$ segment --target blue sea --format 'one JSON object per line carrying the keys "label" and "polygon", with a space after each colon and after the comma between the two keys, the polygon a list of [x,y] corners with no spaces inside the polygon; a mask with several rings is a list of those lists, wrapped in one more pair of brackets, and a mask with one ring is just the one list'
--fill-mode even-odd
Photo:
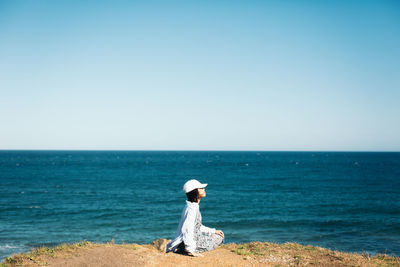
{"label": "blue sea", "polygon": [[276,242],[295,242],[350,252],[384,253],[400,256],[400,153],[334,152],[231,152],[209,151],[196,152],[178,151],[0,151],[0,258],[43,245],[49,246],[86,240],[95,242],[136,243],[149,243],[158,238],[173,238],[180,219],[180,214],[186,199],[182,187],[185,181],[193,178],[210,185],[206,188],[207,197],[201,200],[200,206],[204,225],[224,230],[226,243],[235,242],[263,241]]}

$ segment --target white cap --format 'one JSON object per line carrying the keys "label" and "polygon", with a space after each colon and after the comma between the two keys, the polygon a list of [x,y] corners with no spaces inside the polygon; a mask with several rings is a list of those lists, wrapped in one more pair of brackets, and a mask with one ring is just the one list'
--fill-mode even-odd
{"label": "white cap", "polygon": [[202,184],[198,181],[194,179],[193,179],[186,182],[183,187],[183,190],[186,194],[187,193],[195,189],[202,188],[204,188],[208,185],[206,184]]}

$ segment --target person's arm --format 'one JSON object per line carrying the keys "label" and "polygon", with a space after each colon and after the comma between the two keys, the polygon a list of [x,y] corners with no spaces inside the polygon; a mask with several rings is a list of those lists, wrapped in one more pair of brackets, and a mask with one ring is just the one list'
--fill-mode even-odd
{"label": "person's arm", "polygon": [[216,229],[215,234],[220,235],[224,240],[224,234],[221,230],[217,230]]}
{"label": "person's arm", "polygon": [[210,228],[205,226],[201,224],[200,229],[201,232],[206,233],[210,235],[210,234],[214,234],[216,231],[216,229],[214,228]]}
{"label": "person's arm", "polygon": [[217,230],[214,228],[210,228],[203,225],[201,225],[200,230],[203,232],[208,234],[209,235],[213,234],[217,234],[221,236],[223,238],[224,238],[224,234],[221,230]]}
{"label": "person's arm", "polygon": [[196,245],[194,238],[194,231],[196,214],[196,210],[192,209],[193,208],[188,208],[185,215],[185,219],[182,228],[183,237],[183,241],[185,245],[185,250],[189,253],[195,253]]}

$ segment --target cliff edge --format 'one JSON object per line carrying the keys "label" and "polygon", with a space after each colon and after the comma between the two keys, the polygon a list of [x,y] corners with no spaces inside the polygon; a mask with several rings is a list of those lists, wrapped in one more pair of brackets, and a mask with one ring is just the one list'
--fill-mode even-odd
{"label": "cliff edge", "polygon": [[3,260],[0,266],[108,266],[304,266],[308,265],[321,266],[400,266],[400,258],[381,254],[374,256],[366,254],[340,252],[312,246],[305,246],[295,243],[276,244],[265,242],[253,242],[241,244],[225,244],[210,252],[203,253],[203,257],[192,257],[184,255],[164,252],[167,240],[159,239],[150,244],[141,245],[135,244],[116,244],[112,242],[101,244],[84,241],[74,244],[63,244],[53,248],[41,247],[26,253],[16,254]]}

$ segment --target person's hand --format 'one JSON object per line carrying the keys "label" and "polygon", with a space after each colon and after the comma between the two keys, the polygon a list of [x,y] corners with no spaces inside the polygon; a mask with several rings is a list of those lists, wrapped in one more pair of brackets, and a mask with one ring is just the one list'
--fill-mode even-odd
{"label": "person's hand", "polygon": [[188,252],[189,257],[190,256],[197,257],[202,257],[205,255],[200,254],[202,253],[192,252]]}
{"label": "person's hand", "polygon": [[219,235],[223,238],[224,238],[224,233],[220,230],[216,230],[215,233]]}

